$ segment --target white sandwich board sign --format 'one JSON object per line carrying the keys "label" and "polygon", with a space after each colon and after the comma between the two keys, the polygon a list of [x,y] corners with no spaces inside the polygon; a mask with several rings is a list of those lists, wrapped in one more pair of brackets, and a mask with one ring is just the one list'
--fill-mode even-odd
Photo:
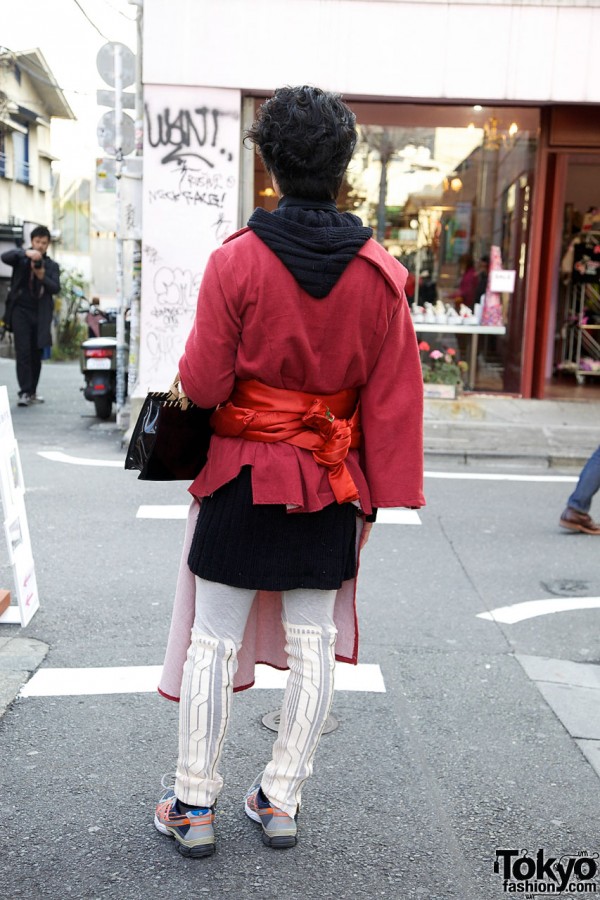
{"label": "white sandwich board sign", "polygon": [[7,390],[6,386],[0,386],[0,494],[2,501],[4,528],[8,557],[13,573],[17,603],[9,607],[0,617],[0,623],[20,623],[22,627],[26,626],[39,607],[39,600],[24,498],[25,490],[18,445],[14,433]]}

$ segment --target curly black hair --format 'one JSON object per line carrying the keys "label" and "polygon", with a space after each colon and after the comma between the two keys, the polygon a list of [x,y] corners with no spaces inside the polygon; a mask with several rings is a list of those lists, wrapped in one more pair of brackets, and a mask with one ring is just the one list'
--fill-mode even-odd
{"label": "curly black hair", "polygon": [[357,141],[356,116],[341,99],[340,95],[305,85],[303,86],[278,88],[272,97],[260,105],[255,122],[246,132],[245,138],[255,144],[268,172],[275,177],[281,191],[284,195],[313,200],[335,200]]}

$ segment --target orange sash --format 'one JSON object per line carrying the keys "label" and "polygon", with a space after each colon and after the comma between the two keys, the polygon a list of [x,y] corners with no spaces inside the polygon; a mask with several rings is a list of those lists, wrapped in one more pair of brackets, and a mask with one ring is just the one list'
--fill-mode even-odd
{"label": "orange sash", "polygon": [[230,399],[213,413],[210,423],[216,435],[227,437],[241,437],[247,440],[266,442],[285,442],[311,451],[316,462],[327,469],[329,481],[337,502],[342,503],[358,499],[359,493],[345,463],[349,448],[360,447],[361,433],[356,389],[346,389],[335,394],[316,396],[311,393],[270,387],[256,380],[237,381]]}

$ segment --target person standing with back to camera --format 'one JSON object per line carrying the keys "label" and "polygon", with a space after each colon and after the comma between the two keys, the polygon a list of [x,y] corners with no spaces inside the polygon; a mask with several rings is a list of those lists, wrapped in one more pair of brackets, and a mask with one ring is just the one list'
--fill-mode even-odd
{"label": "person standing with back to camera", "polygon": [[422,377],[416,338],[404,292],[407,271],[375,241],[356,215],[338,212],[335,202],[357,140],[354,114],[337,94],[303,86],[280,88],[261,107],[246,137],[256,146],[280,200],[274,213],[257,208],[245,228],[230,237],[210,256],[200,289],[196,317],[180,363],[181,390],[199,407],[216,409],[207,463],[190,488],[192,502],[160,692],[179,701],[179,751],[175,783],[163,796],[154,813],[157,830],[174,837],[183,856],[202,857],[215,852],[214,809],[223,782],[218,766],[229,717],[233,690],[252,686],[256,661],[290,668],[273,756],[245,794],[245,813],[261,825],[263,842],[276,849],[295,846],[302,786],[312,772],[313,760],[332,702],[335,659],[356,663],[358,642],[355,600],[358,555],[368,538],[378,507],[423,506]]}

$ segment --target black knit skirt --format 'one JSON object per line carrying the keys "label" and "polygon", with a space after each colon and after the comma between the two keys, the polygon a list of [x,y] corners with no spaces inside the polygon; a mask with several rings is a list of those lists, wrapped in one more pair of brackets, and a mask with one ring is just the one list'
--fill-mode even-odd
{"label": "black knit skirt", "polygon": [[243,588],[279,591],[303,588],[326,590],[340,589],[342,581],[355,577],[356,572],[355,550],[357,509],[352,503],[332,504],[319,511],[308,513],[288,513],[283,504],[254,505],[252,500],[251,466],[244,466],[236,478],[202,500],[188,559],[188,565],[194,574],[204,579]]}

